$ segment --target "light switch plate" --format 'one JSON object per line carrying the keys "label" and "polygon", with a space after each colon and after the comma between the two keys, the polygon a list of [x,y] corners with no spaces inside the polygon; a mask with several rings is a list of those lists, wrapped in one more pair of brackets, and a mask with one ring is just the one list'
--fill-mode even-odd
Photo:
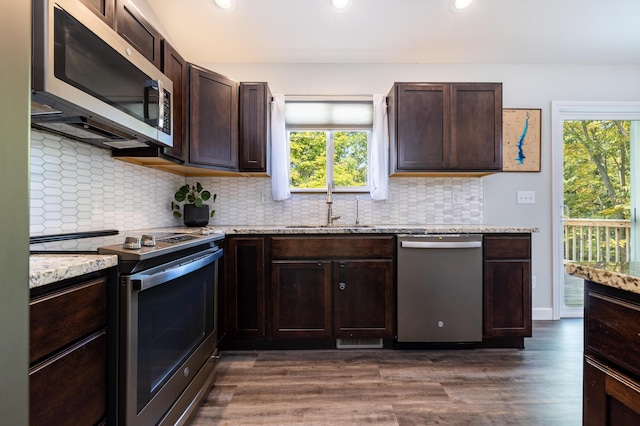
{"label": "light switch plate", "polygon": [[535,204],[535,191],[517,191],[517,203],[520,204]]}

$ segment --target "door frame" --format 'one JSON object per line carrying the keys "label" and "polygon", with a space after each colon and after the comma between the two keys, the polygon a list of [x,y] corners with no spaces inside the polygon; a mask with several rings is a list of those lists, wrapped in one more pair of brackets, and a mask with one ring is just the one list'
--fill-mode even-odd
{"label": "door frame", "polygon": [[552,141],[552,241],[553,297],[552,304],[554,321],[566,316],[583,316],[583,310],[579,308],[568,310],[563,309],[564,303],[563,298],[564,294],[563,287],[564,276],[563,253],[563,227],[562,222],[564,197],[563,172],[563,121],[568,120],[640,120],[640,102],[588,102],[552,101],[551,105],[552,113],[551,119]]}

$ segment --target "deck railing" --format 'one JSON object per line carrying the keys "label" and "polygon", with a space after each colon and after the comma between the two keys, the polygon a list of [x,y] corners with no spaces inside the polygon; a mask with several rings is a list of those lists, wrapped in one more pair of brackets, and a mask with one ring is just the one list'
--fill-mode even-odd
{"label": "deck railing", "polygon": [[564,260],[583,261],[619,262],[630,260],[630,220],[596,219],[577,219],[569,218],[564,220]]}

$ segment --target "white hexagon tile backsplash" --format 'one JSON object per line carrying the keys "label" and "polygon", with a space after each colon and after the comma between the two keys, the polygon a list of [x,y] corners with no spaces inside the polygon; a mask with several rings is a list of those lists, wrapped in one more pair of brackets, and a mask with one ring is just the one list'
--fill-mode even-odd
{"label": "white hexagon tile backsplash", "polygon": [[[218,195],[213,207],[217,212],[210,225],[259,225],[324,224],[327,218],[326,194],[306,194],[294,193],[290,199],[282,202],[273,202],[271,196],[271,179],[251,177],[183,177],[114,159],[107,150],[36,130],[31,131],[31,235],[45,235],[70,232],[107,229],[120,230],[180,226],[182,220],[174,218],[169,206],[176,190],[185,183],[201,182],[205,188]],[[390,178],[390,198],[385,201],[373,201],[368,194],[347,194],[335,193],[333,199],[333,213],[341,216],[336,224],[353,225],[356,218],[356,195],[359,199],[359,224],[386,225],[456,224],[483,224],[483,178],[434,177],[402,178]]]}
{"label": "white hexagon tile backsplash", "polygon": [[174,193],[186,180],[182,177],[113,159],[107,150],[47,133],[31,130],[31,216],[30,235],[40,235],[106,229],[134,229],[155,227],[176,226],[169,206]]}

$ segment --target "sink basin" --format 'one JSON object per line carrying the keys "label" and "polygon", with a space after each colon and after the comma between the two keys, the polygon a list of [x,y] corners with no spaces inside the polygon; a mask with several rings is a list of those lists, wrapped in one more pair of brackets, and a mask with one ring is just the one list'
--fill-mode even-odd
{"label": "sink basin", "polygon": [[304,229],[325,228],[332,229],[359,228],[372,228],[376,225],[330,225],[332,226],[326,225],[289,225],[284,227],[289,229],[300,228]]}

